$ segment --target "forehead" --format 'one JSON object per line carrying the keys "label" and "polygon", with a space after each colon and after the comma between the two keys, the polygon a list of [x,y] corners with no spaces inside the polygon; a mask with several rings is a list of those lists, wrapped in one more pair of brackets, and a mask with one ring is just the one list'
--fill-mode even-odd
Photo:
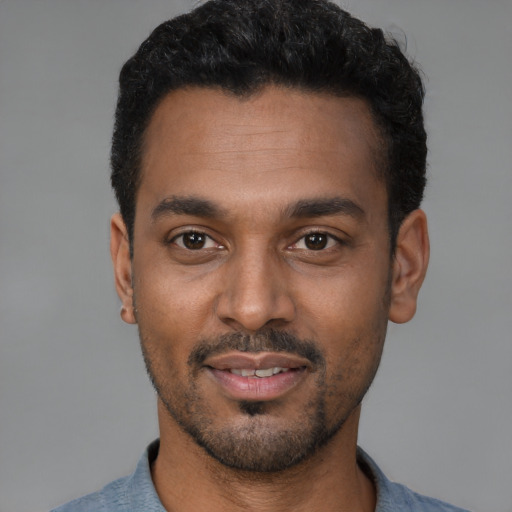
{"label": "forehead", "polygon": [[344,188],[354,196],[378,192],[381,196],[385,186],[378,178],[377,162],[381,153],[379,133],[365,101],[351,97],[344,98],[277,87],[268,87],[246,98],[236,97],[221,90],[205,88],[193,88],[174,91],[164,98],[154,113],[145,135],[140,193],[150,202],[158,202],[166,196],[176,195],[217,196],[227,198],[227,191],[235,189],[249,200],[266,198],[270,200],[301,199],[306,192],[311,196],[324,196],[329,188]]}

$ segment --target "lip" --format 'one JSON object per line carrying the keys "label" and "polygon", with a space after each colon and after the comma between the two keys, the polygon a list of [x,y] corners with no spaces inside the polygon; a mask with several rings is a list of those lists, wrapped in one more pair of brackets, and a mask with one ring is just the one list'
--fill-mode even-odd
{"label": "lip", "polygon": [[278,352],[265,352],[253,353],[232,352],[215,356],[205,359],[204,365],[218,370],[237,369],[257,369],[273,367],[278,367],[295,369],[303,367],[311,367],[310,361],[306,359],[296,355]]}
{"label": "lip", "polygon": [[[270,401],[281,397],[303,382],[311,368],[311,364],[308,360],[294,355],[283,353],[265,353],[249,354],[237,352],[213,357],[206,360],[204,366],[212,378],[220,387],[224,395],[231,399],[253,401]],[[256,369],[275,367],[289,368],[287,372],[275,374],[269,377],[245,377],[231,373],[229,369]]]}

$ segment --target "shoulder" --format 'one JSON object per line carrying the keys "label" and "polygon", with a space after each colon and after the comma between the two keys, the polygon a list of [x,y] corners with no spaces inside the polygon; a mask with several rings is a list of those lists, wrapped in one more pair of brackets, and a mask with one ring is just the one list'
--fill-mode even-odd
{"label": "shoulder", "polygon": [[404,510],[419,512],[470,512],[440,500],[422,495],[415,492],[403,485],[394,482],[390,482],[390,487],[393,493],[394,501],[400,503]]}
{"label": "shoulder", "polygon": [[51,512],[119,512],[127,510],[126,495],[126,488],[129,477],[125,477],[114,481],[105,486],[102,490],[95,492],[74,500],[52,510]]}
{"label": "shoulder", "polygon": [[404,485],[390,481],[383,473],[372,458],[360,448],[358,448],[358,463],[361,468],[373,481],[375,485],[377,493],[377,501],[376,512],[408,512],[412,511],[417,512],[470,512],[454,506],[440,500],[422,495],[413,491]]}
{"label": "shoulder", "polygon": [[159,439],[148,446],[139,461],[133,474],[116,480],[107,485],[101,490],[74,500],[55,509],[50,512],[128,512],[132,511],[157,512],[165,512],[152,483],[150,465],[156,458],[159,447]]}

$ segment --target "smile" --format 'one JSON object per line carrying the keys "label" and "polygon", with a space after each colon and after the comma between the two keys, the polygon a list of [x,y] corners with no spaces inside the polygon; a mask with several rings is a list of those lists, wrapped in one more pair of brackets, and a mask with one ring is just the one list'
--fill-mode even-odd
{"label": "smile", "polygon": [[265,369],[237,369],[233,368],[229,370],[233,374],[242,376],[243,377],[254,377],[261,378],[270,377],[277,374],[286,372],[290,371],[290,368],[276,367],[272,367]]}
{"label": "smile", "polygon": [[252,401],[268,401],[283,397],[305,380],[311,368],[311,363],[302,357],[283,353],[259,353],[255,354],[238,352],[232,352],[227,354],[213,357],[205,361],[205,369],[224,396],[230,399]]}

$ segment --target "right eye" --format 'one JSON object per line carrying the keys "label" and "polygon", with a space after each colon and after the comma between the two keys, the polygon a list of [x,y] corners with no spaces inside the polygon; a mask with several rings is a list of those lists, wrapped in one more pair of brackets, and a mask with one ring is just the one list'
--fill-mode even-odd
{"label": "right eye", "polygon": [[196,231],[189,231],[180,234],[174,237],[171,242],[184,249],[195,251],[203,249],[219,248],[223,247],[205,233]]}

